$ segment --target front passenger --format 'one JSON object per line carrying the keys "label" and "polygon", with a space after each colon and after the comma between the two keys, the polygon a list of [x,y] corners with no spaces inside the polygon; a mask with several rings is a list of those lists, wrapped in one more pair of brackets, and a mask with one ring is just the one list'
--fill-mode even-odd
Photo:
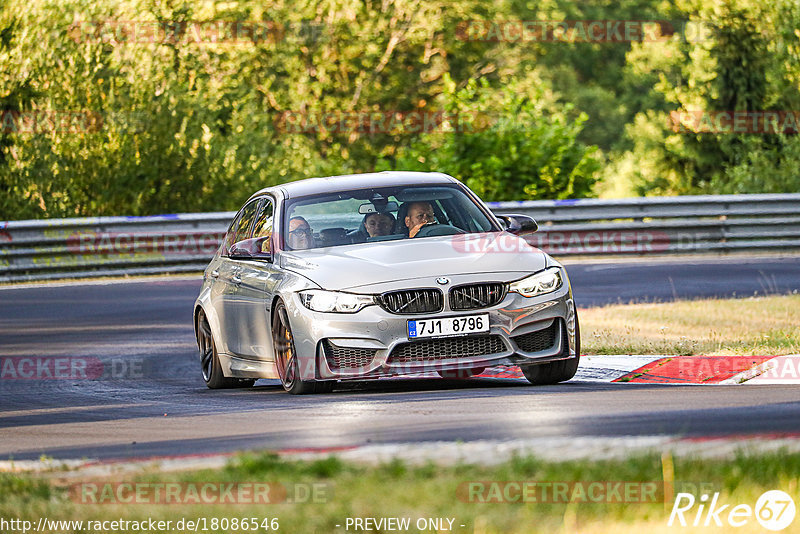
{"label": "front passenger", "polygon": [[391,235],[395,224],[395,218],[389,213],[378,213],[380,212],[368,214],[364,219],[363,224],[369,237],[374,237]]}

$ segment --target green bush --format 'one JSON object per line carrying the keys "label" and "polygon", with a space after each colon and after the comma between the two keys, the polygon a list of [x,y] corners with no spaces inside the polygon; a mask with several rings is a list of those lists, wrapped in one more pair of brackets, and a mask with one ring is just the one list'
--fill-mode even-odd
{"label": "green bush", "polygon": [[520,87],[513,84],[501,90],[492,90],[485,82],[481,84],[471,81],[464,89],[456,90],[452,81],[445,96],[446,117],[453,117],[453,124],[438,131],[425,133],[407,149],[402,149],[393,161],[385,159],[378,168],[440,171],[447,173],[464,182],[485,200],[574,198],[590,196],[600,166],[597,147],[584,145],[577,139],[587,118],[584,113],[574,120],[568,119],[569,105],[554,113],[542,108],[542,92],[529,96],[520,91]]}

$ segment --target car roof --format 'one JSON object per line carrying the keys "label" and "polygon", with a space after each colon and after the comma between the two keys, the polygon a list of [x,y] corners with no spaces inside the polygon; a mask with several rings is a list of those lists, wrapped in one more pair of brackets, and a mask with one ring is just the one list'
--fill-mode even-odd
{"label": "car roof", "polygon": [[280,188],[286,198],[292,198],[315,194],[336,193],[334,192],[374,187],[388,187],[402,185],[426,185],[459,183],[456,179],[444,173],[432,172],[398,171],[384,171],[382,172],[345,175],[313,178],[284,183],[278,186],[263,189],[252,195],[251,198]]}

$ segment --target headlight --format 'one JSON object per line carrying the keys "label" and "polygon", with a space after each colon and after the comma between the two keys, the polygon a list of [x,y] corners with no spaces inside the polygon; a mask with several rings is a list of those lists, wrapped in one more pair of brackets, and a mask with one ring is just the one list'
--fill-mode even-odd
{"label": "headlight", "polygon": [[365,307],[374,303],[374,298],[369,295],[363,295],[340,292],[321,290],[307,290],[299,293],[300,299],[302,303],[306,308],[319,312],[354,313],[359,311]]}
{"label": "headlight", "polygon": [[563,280],[560,267],[552,267],[533,275],[510,284],[509,291],[518,293],[526,297],[531,297],[548,293],[558,290],[563,284]]}

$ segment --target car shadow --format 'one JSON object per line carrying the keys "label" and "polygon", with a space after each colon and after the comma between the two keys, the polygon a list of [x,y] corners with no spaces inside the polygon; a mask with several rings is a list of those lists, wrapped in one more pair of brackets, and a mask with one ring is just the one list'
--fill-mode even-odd
{"label": "car shadow", "polygon": [[[524,380],[489,377],[474,377],[466,379],[425,378],[390,378],[366,380],[339,381],[331,393],[310,395],[315,399],[328,397],[334,399],[338,396],[350,394],[358,395],[367,394],[385,394],[460,391],[485,392],[523,394],[538,391],[552,393],[566,393],[581,390],[616,389],[637,389],[641,386],[652,388],[656,384],[635,384],[574,380],[547,386],[533,386]],[[254,387],[245,391],[284,393],[283,388],[277,380],[259,380]]]}

